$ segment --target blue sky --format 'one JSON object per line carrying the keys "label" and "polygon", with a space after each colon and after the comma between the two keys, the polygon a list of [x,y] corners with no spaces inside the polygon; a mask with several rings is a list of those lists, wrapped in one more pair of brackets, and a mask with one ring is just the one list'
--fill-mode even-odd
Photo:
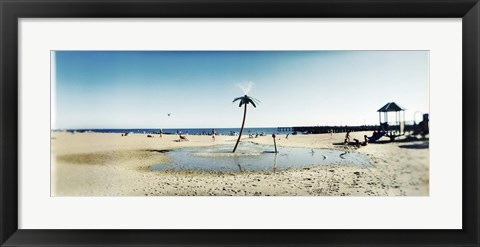
{"label": "blue sky", "polygon": [[[244,109],[231,101],[244,93],[237,85],[254,82],[249,94],[261,101],[256,108],[249,106],[246,127],[266,127],[312,125],[349,125],[378,124],[378,109],[387,103],[394,101],[406,109],[406,121],[413,121],[415,111],[429,113],[429,51],[57,51],[52,53],[52,129],[90,128],[203,128],[240,127]],[[417,119],[422,117],[417,113]]]}

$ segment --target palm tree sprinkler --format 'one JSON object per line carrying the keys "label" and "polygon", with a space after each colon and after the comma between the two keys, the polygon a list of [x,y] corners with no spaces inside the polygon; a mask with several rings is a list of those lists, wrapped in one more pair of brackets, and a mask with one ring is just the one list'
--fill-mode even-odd
{"label": "palm tree sprinkler", "polygon": [[254,103],[258,103],[258,100],[254,99],[255,98],[250,97],[245,94],[244,96],[240,97],[234,99],[233,102],[240,101],[239,106],[240,108],[243,104],[244,106],[244,112],[242,124],[240,131],[239,136],[236,143],[234,148],[232,152],[234,153],[236,150],[241,138],[244,127],[246,116],[247,110],[247,106],[249,103],[253,105],[256,109],[256,104]]}
{"label": "palm tree sprinkler", "polygon": [[275,153],[278,153],[276,145],[276,138],[275,140],[276,136],[275,134],[272,134],[272,136],[274,143]]}

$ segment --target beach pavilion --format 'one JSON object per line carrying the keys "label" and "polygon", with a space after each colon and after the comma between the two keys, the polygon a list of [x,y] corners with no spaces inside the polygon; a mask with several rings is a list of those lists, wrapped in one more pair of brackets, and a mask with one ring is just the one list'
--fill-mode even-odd
{"label": "beach pavilion", "polygon": [[405,134],[405,109],[400,106],[394,102],[389,102],[378,110],[379,116],[380,128],[385,132],[385,136],[390,137],[391,140],[393,140],[397,137]]}

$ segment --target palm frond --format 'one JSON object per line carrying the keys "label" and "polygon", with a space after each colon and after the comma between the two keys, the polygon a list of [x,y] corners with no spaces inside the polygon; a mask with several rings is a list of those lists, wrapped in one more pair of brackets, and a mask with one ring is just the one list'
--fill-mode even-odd
{"label": "palm frond", "polygon": [[255,98],[251,97],[249,97],[251,100],[257,104],[261,102],[261,101]]}
{"label": "palm frond", "polygon": [[249,99],[248,102],[250,103],[256,108],[255,102],[251,99]]}
{"label": "palm frond", "polygon": [[238,97],[234,99],[232,103],[238,101],[240,101],[239,106],[240,107],[244,104],[252,104],[256,109],[256,103],[257,105],[260,101],[259,100],[246,95],[240,97]]}
{"label": "palm frond", "polygon": [[243,95],[242,97],[238,97],[233,100],[232,103],[236,101],[241,100],[245,97]]}

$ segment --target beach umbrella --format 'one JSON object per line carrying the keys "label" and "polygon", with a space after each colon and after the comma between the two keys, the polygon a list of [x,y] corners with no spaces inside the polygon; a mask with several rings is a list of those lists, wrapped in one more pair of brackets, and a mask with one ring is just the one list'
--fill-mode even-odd
{"label": "beach umbrella", "polygon": [[235,98],[233,101],[233,102],[240,101],[239,106],[239,107],[243,107],[241,106],[244,105],[244,112],[242,124],[240,131],[239,136],[236,143],[234,148],[232,152],[234,153],[235,152],[240,141],[241,137],[243,131],[246,118],[247,109],[247,105],[250,104],[252,104],[256,109],[256,102],[258,105],[258,100],[254,99],[255,98],[250,97],[245,94],[244,96]]}

